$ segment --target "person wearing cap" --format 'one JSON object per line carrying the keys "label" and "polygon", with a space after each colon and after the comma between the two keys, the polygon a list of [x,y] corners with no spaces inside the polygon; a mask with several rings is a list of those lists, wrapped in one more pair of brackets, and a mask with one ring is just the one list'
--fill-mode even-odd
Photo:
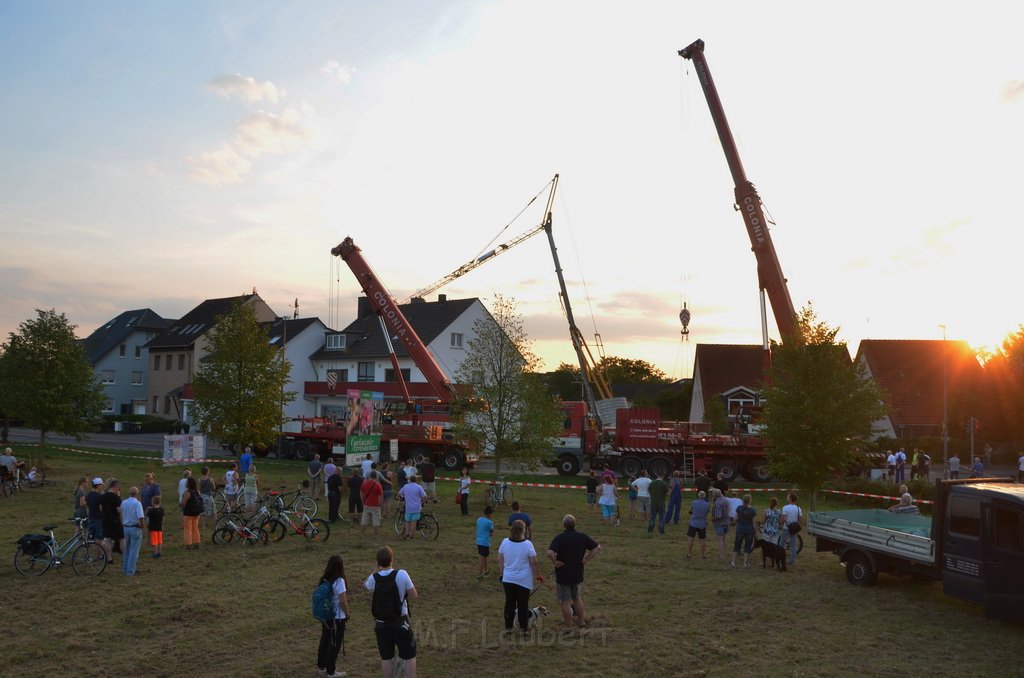
{"label": "person wearing cap", "polygon": [[102,515],[101,502],[103,486],[103,480],[97,476],[91,482],[92,489],[86,497],[86,501],[88,522],[88,533],[90,538],[96,541],[102,542],[104,537],[102,527]]}
{"label": "person wearing cap", "polygon": [[124,553],[124,533],[119,510],[121,502],[119,481],[114,478],[109,478],[106,484],[106,491],[101,498],[100,502],[102,517],[104,541],[104,547],[107,551],[108,561],[112,561],[112,552]]}
{"label": "person wearing cap", "polygon": [[122,573],[127,576],[134,576],[136,572],[136,565],[142,541],[144,522],[144,513],[141,502],[138,498],[139,490],[136,486],[129,489],[129,497],[120,504],[120,512],[123,531],[125,538],[125,546],[122,567]]}

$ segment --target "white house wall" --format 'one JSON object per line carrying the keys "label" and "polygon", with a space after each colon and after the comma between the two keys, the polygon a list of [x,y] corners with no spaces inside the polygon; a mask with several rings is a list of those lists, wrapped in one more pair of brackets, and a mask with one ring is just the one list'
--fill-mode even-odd
{"label": "white house wall", "polygon": [[284,412],[285,418],[310,417],[316,416],[316,403],[305,398],[303,394],[306,381],[318,381],[317,371],[309,356],[322,347],[327,327],[318,318],[295,337],[286,337],[286,357],[291,364],[289,378],[285,390],[294,392],[296,396],[292,402],[285,406]]}

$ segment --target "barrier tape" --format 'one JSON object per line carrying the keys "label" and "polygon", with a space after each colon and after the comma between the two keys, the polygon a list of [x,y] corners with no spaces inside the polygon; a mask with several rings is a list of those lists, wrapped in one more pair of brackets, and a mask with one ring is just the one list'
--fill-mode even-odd
{"label": "barrier tape", "polygon": [[[826,493],[860,497],[884,499],[899,502],[900,498],[886,495],[879,495],[875,494],[854,492],[835,490],[824,489],[820,491]],[[935,503],[931,500],[914,499],[912,503],[931,504]]]}
{"label": "barrier tape", "polygon": [[208,458],[183,460],[168,464],[162,456],[141,456],[99,452],[75,448],[56,446],[53,449],[87,455],[111,457],[122,459],[130,459],[150,461],[160,461],[163,466],[169,466],[206,463],[229,463],[235,460],[231,458]]}
{"label": "barrier tape", "polygon": [[[585,485],[547,483],[540,483],[520,481],[503,481],[508,485],[513,486],[534,487],[564,489],[586,489]],[[736,491],[749,492],[789,492],[792,488],[758,488],[735,488]],[[471,483],[487,485],[496,485],[498,481],[492,480],[486,480],[470,479]],[[445,477],[439,476],[435,479],[446,481],[460,481],[461,477]],[[697,492],[697,487],[684,487],[680,489],[684,492]],[[628,486],[617,486],[618,489],[624,490],[628,490]]]}

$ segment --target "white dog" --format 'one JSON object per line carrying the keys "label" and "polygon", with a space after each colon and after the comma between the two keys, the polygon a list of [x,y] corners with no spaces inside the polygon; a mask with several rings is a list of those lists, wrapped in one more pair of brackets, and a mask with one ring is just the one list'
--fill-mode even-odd
{"label": "white dog", "polygon": [[[545,606],[541,605],[531,608],[528,612],[528,628],[531,628],[538,622],[540,618],[549,614],[548,610]],[[513,626],[518,625],[518,611],[517,611],[513,621]]]}

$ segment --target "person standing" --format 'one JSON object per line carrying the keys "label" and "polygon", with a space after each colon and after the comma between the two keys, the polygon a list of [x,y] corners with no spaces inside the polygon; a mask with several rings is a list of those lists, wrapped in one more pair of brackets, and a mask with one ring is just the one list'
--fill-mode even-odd
{"label": "person standing", "polygon": [[[97,476],[91,481],[92,489],[86,497],[87,515],[89,519],[88,526],[88,533],[89,537],[102,543],[104,539],[103,530],[102,512],[103,480]],[[108,550],[106,554],[109,560],[110,554]],[[106,552],[106,546],[104,548]]]}
{"label": "person standing", "polygon": [[594,469],[591,469],[586,480],[586,497],[588,512],[593,513],[597,510],[597,493],[599,482]]}
{"label": "person standing", "polygon": [[381,485],[383,493],[381,508],[381,515],[382,519],[387,519],[390,514],[392,501],[394,494],[394,490],[393,473],[390,468],[390,463],[386,461],[381,464],[381,467],[377,474],[377,480]]}
{"label": "person standing", "polygon": [[771,544],[780,545],[780,539],[782,535],[781,523],[782,521],[782,514],[778,507],[778,501],[776,497],[771,497],[769,503],[769,507],[765,510],[761,527],[762,539]]}
{"label": "person standing", "polygon": [[404,518],[404,539],[414,539],[421,515],[423,503],[428,498],[425,490],[418,484],[416,476],[412,475],[398,493],[404,504],[405,513]]}
{"label": "person standing", "polygon": [[323,475],[324,481],[336,472],[338,468],[334,463],[333,457],[329,456],[326,459],[323,470]]}
{"label": "person standing", "polygon": [[420,466],[420,475],[422,479],[423,488],[432,503],[438,503],[438,499],[436,489],[436,466],[428,456]]}
{"label": "person standing", "polygon": [[87,501],[89,480],[87,476],[82,476],[79,480],[73,496],[73,517],[77,519],[86,519],[88,522],[88,510]]}
{"label": "person standing", "polygon": [[974,463],[972,466],[972,478],[979,478],[984,476],[984,466],[979,456],[974,458]]}
{"label": "person standing", "polygon": [[122,567],[122,573],[127,576],[134,576],[136,572],[136,566],[141,545],[145,519],[142,504],[138,498],[139,490],[136,486],[129,489],[129,497],[121,503],[120,510],[125,538],[125,546]]}
{"label": "person standing", "polygon": [[602,521],[606,524],[610,524],[617,512],[616,497],[617,489],[611,477],[605,475],[603,478],[603,483],[600,487],[600,497],[598,501],[602,511]]}
{"label": "person standing", "polygon": [[377,471],[371,471],[360,487],[360,495],[362,500],[363,508],[361,519],[361,534],[365,534],[366,526],[372,523],[374,535],[379,536],[381,521],[383,494],[383,487],[377,479]]}
{"label": "person standing", "polygon": [[668,502],[665,515],[664,524],[670,520],[677,526],[680,520],[682,493],[682,478],[680,472],[677,470],[673,472],[669,482],[669,487]]}
{"label": "person standing", "polygon": [[896,454],[896,482],[901,483],[905,482],[905,470],[907,458],[904,449],[900,448]]}
{"label": "person standing", "polygon": [[719,547],[719,559],[724,563],[726,560],[726,545],[725,540],[729,525],[729,501],[717,487],[712,490],[712,501],[711,506],[712,520],[716,537]]}
{"label": "person standing", "polygon": [[373,464],[374,463],[370,454],[367,454],[364,460],[363,459],[360,463],[361,476],[365,479],[369,479]]}
{"label": "person standing", "polygon": [[377,550],[377,571],[369,576],[364,584],[365,588],[372,593],[371,609],[375,620],[375,631],[383,678],[390,678],[393,674],[393,661],[396,650],[399,658],[405,662],[405,673],[408,678],[416,678],[416,642],[409,620],[408,600],[418,598],[418,593],[407,571],[393,568],[393,551],[388,545]]}
{"label": "person standing", "polygon": [[895,482],[896,462],[896,455],[891,450],[887,450],[887,455],[886,459],[887,467],[887,472],[888,478],[891,482]]}
{"label": "person standing", "polygon": [[238,498],[239,479],[236,462],[232,462],[229,468],[225,473],[223,478],[225,486],[224,490],[226,501],[228,511],[234,511],[238,504],[237,496]]}
{"label": "person standing", "polygon": [[104,543],[107,555],[108,562],[112,563],[112,554],[115,552],[124,554],[124,532],[119,509],[121,502],[119,481],[114,478],[109,478],[106,484],[106,491],[102,496],[100,502],[102,516]]}
{"label": "person standing", "polygon": [[781,509],[782,513],[785,532],[784,537],[788,535],[790,552],[788,564],[791,566],[794,565],[799,548],[798,534],[801,529],[802,517],[802,511],[797,503],[799,497],[794,493],[789,493],[787,504]]}
{"label": "person standing", "polygon": [[354,467],[348,481],[348,488],[349,492],[348,505],[349,519],[353,526],[356,524],[357,517],[361,519],[363,508],[361,489],[364,480],[360,475],[360,471],[358,467]]}
{"label": "person standing", "polygon": [[192,473],[190,468],[183,469],[182,477],[179,481],[178,486],[179,503],[183,502],[184,495],[187,489],[187,481],[189,477],[190,479]]}
{"label": "person standing", "polygon": [[493,509],[490,505],[486,505],[481,516],[476,520],[476,529],[475,542],[477,547],[479,568],[477,578],[478,580],[490,574],[488,568],[488,560],[490,549],[491,539],[494,529],[494,524],[492,519]]}
{"label": "person standing", "polygon": [[341,474],[335,468],[334,472],[326,476],[326,491],[328,502],[328,519],[332,524],[338,520],[341,501],[343,478]]}
{"label": "person standing", "polygon": [[319,500],[324,479],[322,474],[323,472],[323,465],[318,454],[314,454],[313,458],[307,465],[307,473],[309,480],[310,493],[314,500]]}
{"label": "person standing", "polygon": [[753,548],[755,532],[754,521],[757,512],[751,505],[751,495],[747,494],[742,497],[742,504],[736,511],[735,523],[736,531],[731,567],[736,567],[736,558],[740,551],[743,550],[743,568],[749,568],[749,556]]}
{"label": "person standing", "polygon": [[528,634],[529,628],[529,600],[533,580],[544,581],[539,571],[535,547],[526,536],[526,523],[517,519],[511,524],[509,537],[504,539],[499,546],[498,557],[498,568],[505,594],[504,613],[505,631],[512,632],[514,621],[517,617],[523,637]]}
{"label": "person standing", "polygon": [[701,491],[698,494],[698,498],[691,503],[687,534],[689,541],[687,554],[687,558],[691,558],[694,545],[695,538],[699,538],[701,546],[701,555],[702,559],[706,557],[706,539],[707,517],[710,511],[710,506],[706,498],[705,492]]}
{"label": "person standing", "polygon": [[636,476],[629,476],[627,479],[627,498],[629,510],[629,518],[632,519],[635,517],[638,493],[637,487],[635,485]]}
{"label": "person standing", "polygon": [[728,482],[725,478],[725,474],[720,471],[717,475],[716,480],[713,482],[712,487],[719,490],[723,496],[728,496],[729,488]]}
{"label": "person standing", "polygon": [[161,505],[162,501],[160,494],[153,497],[151,506],[146,512],[146,516],[148,524],[150,545],[153,550],[151,557],[156,559],[161,557],[163,540],[163,533],[162,528],[165,512]]}
{"label": "person standing", "polygon": [[529,514],[521,510],[521,506],[518,500],[514,500],[511,505],[511,512],[508,518],[508,526],[511,527],[515,520],[522,520],[525,525],[525,538],[532,541],[532,519]]}
{"label": "person standing", "polygon": [[140,491],[140,500],[145,511],[152,505],[152,498],[162,493],[160,486],[156,483],[154,474],[150,472],[144,474],[144,483]]}
{"label": "person standing", "polygon": [[254,463],[250,463],[248,471],[245,473],[243,482],[244,488],[245,506],[249,508],[255,507],[258,503],[258,495],[259,491],[258,480],[258,474]]}
{"label": "person standing", "polygon": [[[631,487],[635,488],[637,501],[640,508],[641,520],[647,522],[650,510],[651,502],[651,498],[649,490],[652,481],[646,470],[642,470],[639,477],[631,483]],[[632,506],[631,508],[631,518],[632,516]]]}
{"label": "person standing", "polygon": [[198,485],[194,477],[189,476],[186,481],[186,489],[181,502],[182,518],[184,530],[184,545],[186,550],[199,550],[201,539],[198,524],[203,508],[202,500],[198,490]]}
{"label": "person standing", "polygon": [[709,496],[709,491],[711,488],[711,481],[705,469],[700,469],[694,481],[698,494],[703,491],[705,494],[705,498]]}
{"label": "person standing", "polygon": [[239,467],[243,479],[250,472],[250,468],[253,462],[253,456],[251,448],[252,447],[246,446],[243,453],[239,459]]}
{"label": "person standing", "polygon": [[210,474],[210,468],[204,465],[201,469],[201,475],[198,484],[198,490],[203,502],[203,513],[200,519],[199,524],[200,529],[204,529],[204,521],[207,519],[214,520],[216,513],[216,509],[214,499],[214,495],[216,491],[216,485]]}
{"label": "person standing", "polygon": [[461,515],[465,517],[469,515],[469,511],[468,504],[471,480],[468,467],[464,466],[462,467],[459,482],[460,483],[458,491],[460,495],[460,503]]}
{"label": "person standing", "polygon": [[349,607],[347,595],[347,584],[342,557],[336,554],[329,557],[320,582],[326,582],[331,585],[334,613],[332,621],[321,621],[321,633],[317,655],[317,674],[319,678],[339,678],[346,673],[337,672],[337,659],[344,640],[346,622],[349,615]]}
{"label": "person standing", "polygon": [[914,448],[911,461],[912,461],[911,479],[923,477],[922,460],[920,450],[919,448]]}
{"label": "person standing", "polygon": [[960,469],[960,460],[957,454],[953,452],[953,455],[947,459],[947,469],[949,473],[949,477],[952,479],[959,479]]}
{"label": "person standing", "polygon": [[648,533],[652,533],[656,524],[661,535],[665,533],[666,514],[665,511],[666,500],[668,493],[668,486],[659,474],[650,484],[648,488],[650,503],[650,516],[648,524]]}
{"label": "person standing", "polygon": [[556,585],[556,598],[560,603],[562,612],[563,622],[568,628],[572,628],[574,620],[582,628],[586,627],[585,605],[582,596],[582,587],[584,580],[584,566],[600,552],[601,546],[586,534],[576,531],[576,518],[568,513],[563,519],[563,531],[554,537],[545,553],[554,566]]}

